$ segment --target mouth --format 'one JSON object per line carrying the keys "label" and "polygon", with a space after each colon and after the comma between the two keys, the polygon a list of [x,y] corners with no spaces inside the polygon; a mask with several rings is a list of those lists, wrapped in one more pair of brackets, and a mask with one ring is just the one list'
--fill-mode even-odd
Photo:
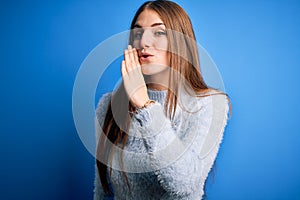
{"label": "mouth", "polygon": [[150,58],[154,56],[151,54],[146,53],[142,53],[142,55],[141,53],[139,57],[141,61],[146,61],[150,59]]}

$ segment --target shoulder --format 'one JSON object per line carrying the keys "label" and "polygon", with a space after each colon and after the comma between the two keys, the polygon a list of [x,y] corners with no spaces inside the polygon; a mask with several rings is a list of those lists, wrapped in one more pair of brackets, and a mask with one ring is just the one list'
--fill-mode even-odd
{"label": "shoulder", "polygon": [[99,99],[96,110],[96,114],[98,118],[105,115],[109,104],[111,100],[112,92],[108,92],[108,93],[103,94],[101,98]]}
{"label": "shoulder", "polygon": [[98,104],[97,104],[95,120],[96,134],[96,141],[98,141],[100,136],[100,134],[102,131],[101,127],[103,126],[104,120],[107,112],[108,106],[109,105],[112,94],[111,91],[110,93],[106,93],[102,95],[102,96],[99,100]]}
{"label": "shoulder", "polygon": [[209,89],[204,92],[200,93],[199,94],[198,92],[196,97],[198,102],[202,102],[206,104],[213,104],[214,106],[223,107],[228,107],[230,102],[228,95],[224,92],[219,90],[213,89]]}
{"label": "shoulder", "polygon": [[193,107],[197,107],[204,112],[206,111],[207,115],[211,115],[215,120],[218,119],[217,121],[221,120],[222,121],[227,121],[227,120],[231,113],[231,108],[230,110],[231,104],[230,99],[226,93],[222,91],[214,89],[210,89],[210,90],[204,93],[198,94],[195,98],[198,106]]}
{"label": "shoulder", "polygon": [[201,117],[206,116],[206,118],[213,115],[218,115],[222,117],[228,113],[229,104],[230,102],[227,94],[219,90],[213,89],[207,89],[207,90],[191,94],[184,91],[180,94],[180,97],[179,104],[183,111],[187,111],[186,112],[188,115],[193,114],[190,116],[196,116],[200,115]]}

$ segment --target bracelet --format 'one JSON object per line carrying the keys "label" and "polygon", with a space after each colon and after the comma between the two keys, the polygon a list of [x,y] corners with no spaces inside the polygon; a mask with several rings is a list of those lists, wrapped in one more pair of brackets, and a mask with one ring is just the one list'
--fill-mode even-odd
{"label": "bracelet", "polygon": [[143,108],[144,108],[151,104],[155,104],[155,101],[154,100],[150,100],[150,99],[144,104]]}
{"label": "bracelet", "polygon": [[141,109],[145,108],[151,104],[154,104],[156,102],[153,100],[148,99],[142,107],[136,107],[136,109]]}

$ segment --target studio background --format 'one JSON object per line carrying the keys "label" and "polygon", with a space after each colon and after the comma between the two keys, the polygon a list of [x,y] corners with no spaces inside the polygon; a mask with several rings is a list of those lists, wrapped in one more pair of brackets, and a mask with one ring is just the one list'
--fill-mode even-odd
{"label": "studio background", "polygon": [[[0,71],[1,105],[1,132],[0,199],[93,199],[94,159],[85,148],[76,131],[72,114],[72,92],[76,74],[86,56],[101,42],[113,35],[128,29],[135,12],[144,1],[137,0],[125,1],[67,1],[0,1],[0,25],[1,29],[0,46],[1,66]],[[300,90],[299,68],[300,64],[300,3],[296,1],[194,1],[176,0],[190,15],[198,41],[208,52],[217,65],[222,76],[226,90],[231,99],[233,107],[232,117],[227,127],[217,160],[217,169],[213,180],[208,181],[208,198],[212,200],[227,199],[299,199],[300,193],[300,164],[299,149],[300,141],[299,120],[300,108],[299,104]],[[105,92],[115,85],[112,80],[117,80],[120,72],[107,72],[112,78],[103,78],[99,84],[95,101]]]}

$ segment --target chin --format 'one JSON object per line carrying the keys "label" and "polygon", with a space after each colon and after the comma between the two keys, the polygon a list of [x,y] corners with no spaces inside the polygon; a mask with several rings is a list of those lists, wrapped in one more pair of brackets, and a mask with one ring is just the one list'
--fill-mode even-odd
{"label": "chin", "polygon": [[155,64],[145,64],[143,65],[142,66],[142,71],[143,75],[149,75],[147,76],[159,74],[166,71],[168,68],[167,66],[163,66]]}

